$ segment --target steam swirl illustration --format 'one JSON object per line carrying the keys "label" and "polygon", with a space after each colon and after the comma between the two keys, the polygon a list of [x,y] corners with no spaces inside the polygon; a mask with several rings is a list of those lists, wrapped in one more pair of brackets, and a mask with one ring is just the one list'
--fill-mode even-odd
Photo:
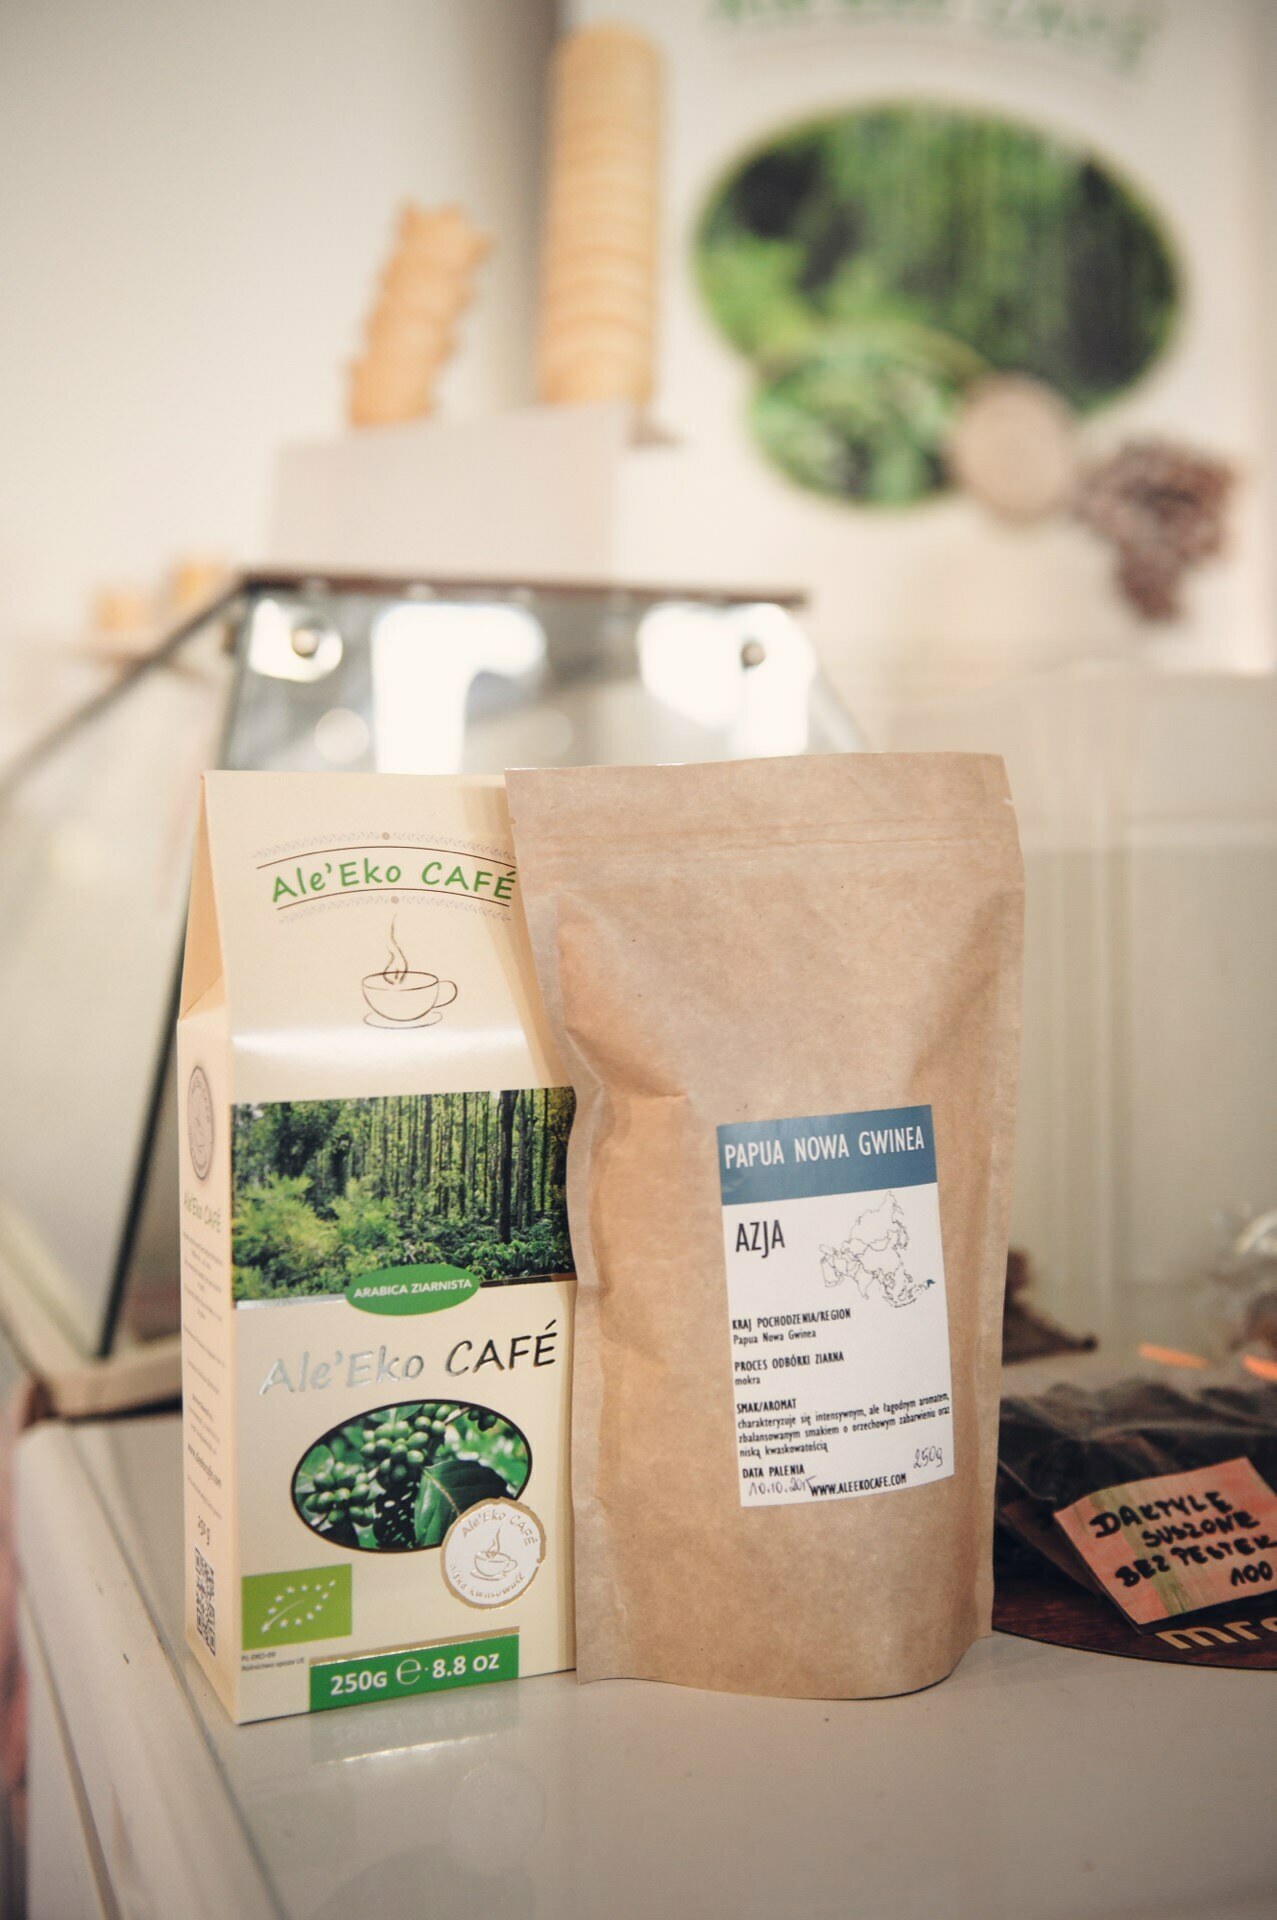
{"label": "steam swirl illustration", "polygon": [[390,933],[387,963],[383,970],[382,976],[390,986],[399,986],[404,982],[410,970],[407,957],[397,940],[396,931],[396,921],[392,920]]}
{"label": "steam swirl illustration", "polygon": [[514,1557],[504,1552],[501,1547],[501,1528],[499,1524],[492,1543],[488,1548],[477,1553],[473,1563],[473,1572],[477,1577],[490,1581],[502,1580],[517,1568],[518,1564]]}

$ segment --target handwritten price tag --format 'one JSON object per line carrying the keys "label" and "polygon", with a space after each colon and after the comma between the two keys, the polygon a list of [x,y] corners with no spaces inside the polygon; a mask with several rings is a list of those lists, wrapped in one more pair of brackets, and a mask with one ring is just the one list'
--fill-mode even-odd
{"label": "handwritten price tag", "polygon": [[1128,1483],[1094,1492],[1057,1513],[1054,1519],[1105,1591],[1135,1625],[1146,1625],[1277,1589],[1277,1498],[1248,1460],[1239,1458],[1218,1466]]}

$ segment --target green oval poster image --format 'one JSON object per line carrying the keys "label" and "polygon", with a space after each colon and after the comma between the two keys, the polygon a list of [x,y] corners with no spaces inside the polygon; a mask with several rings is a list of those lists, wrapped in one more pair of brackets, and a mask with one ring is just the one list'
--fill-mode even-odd
{"label": "green oval poster image", "polygon": [[905,508],[944,488],[943,444],[963,392],[976,378],[995,372],[1032,374],[1082,414],[1113,400],[1152,368],[1172,334],[1180,302],[1180,274],[1162,226],[1132,188],[1093,154],[1012,120],[925,103],[892,103],[843,112],[783,130],[740,160],[709,197],[694,238],[700,293],[719,331],[755,368],[748,425],[767,461],[803,488],[848,503]]}

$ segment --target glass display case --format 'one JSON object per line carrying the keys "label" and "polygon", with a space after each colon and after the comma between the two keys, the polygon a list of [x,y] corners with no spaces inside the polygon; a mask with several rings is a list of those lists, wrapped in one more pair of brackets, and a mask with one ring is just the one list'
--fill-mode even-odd
{"label": "glass display case", "polygon": [[1277,939],[1277,676],[1157,672],[1134,666],[1044,674],[902,705],[889,732],[893,748],[998,752],[1005,758],[1017,809],[1027,882],[1024,1005],[1012,1237],[1029,1262],[1034,1297],[1068,1325],[1129,1357],[1136,1348],[1193,1368],[1232,1359],[1264,1378],[1277,1378],[1277,1004],[1272,959]]}
{"label": "glass display case", "polygon": [[77,1351],[93,1356],[177,1327],[177,1183],[170,1048],[199,774],[205,767],[416,772],[499,772],[511,765],[700,760],[853,748],[858,736],[823,684],[793,596],[337,579],[248,576],[11,767],[0,782],[0,877],[7,908],[0,934],[0,1002],[6,1072],[0,1111],[0,1287],[37,1301]]}

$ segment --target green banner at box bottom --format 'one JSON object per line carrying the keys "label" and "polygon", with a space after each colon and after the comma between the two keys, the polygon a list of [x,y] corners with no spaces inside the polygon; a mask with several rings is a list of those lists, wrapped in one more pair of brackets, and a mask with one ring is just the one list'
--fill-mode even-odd
{"label": "green banner at box bottom", "polygon": [[393,1699],[517,1678],[519,1669],[518,1635],[509,1635],[448,1643],[313,1664],[310,1674],[310,1711],[322,1711],[369,1701]]}

